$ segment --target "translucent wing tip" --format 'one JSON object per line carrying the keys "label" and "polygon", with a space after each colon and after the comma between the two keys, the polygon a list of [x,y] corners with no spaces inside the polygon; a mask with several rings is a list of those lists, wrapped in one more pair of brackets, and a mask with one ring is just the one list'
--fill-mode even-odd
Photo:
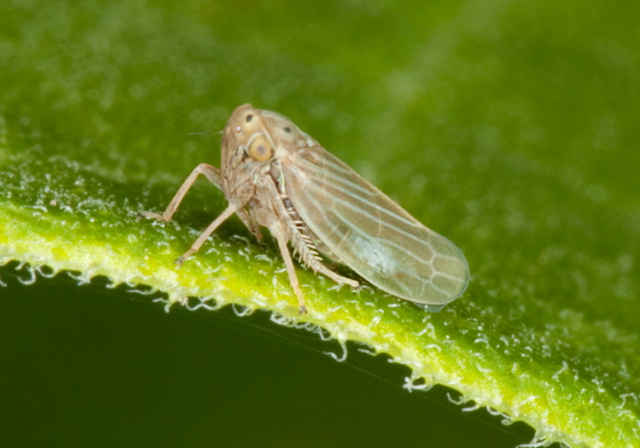
{"label": "translucent wing tip", "polygon": [[435,271],[431,281],[435,294],[434,301],[424,300],[424,303],[435,305],[444,305],[462,296],[467,288],[469,282],[470,274],[468,263],[462,252],[452,243],[447,240],[450,245],[449,250],[436,258],[433,263],[433,266]]}
{"label": "translucent wing tip", "polygon": [[435,305],[428,305],[424,304],[416,303],[414,304],[428,312],[435,313],[439,312],[440,311],[447,306],[447,304]]}

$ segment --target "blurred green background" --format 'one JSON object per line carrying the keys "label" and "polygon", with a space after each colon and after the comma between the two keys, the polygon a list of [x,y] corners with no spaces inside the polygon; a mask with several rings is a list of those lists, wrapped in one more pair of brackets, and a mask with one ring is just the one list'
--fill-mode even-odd
{"label": "blurred green background", "polygon": [[[104,238],[120,251],[145,251],[144,243],[126,245],[128,231],[136,235],[135,222],[118,216],[143,209],[162,209],[185,176],[200,162],[219,163],[219,137],[188,134],[221,130],[232,109],[243,103],[281,112],[428,225],[454,240],[468,256],[473,276],[468,294],[450,308],[465,324],[511,337],[555,366],[567,361],[579,374],[617,398],[626,393],[631,413],[637,417],[639,316],[638,230],[640,221],[639,88],[640,32],[636,23],[640,6],[593,1],[558,2],[470,1],[411,2],[373,1],[215,1],[142,1],[5,1],[0,4],[0,175],[4,226],[15,222],[9,211],[48,207],[59,223],[79,219],[62,205],[73,202],[88,218],[106,222]],[[530,440],[534,431],[518,424],[503,431],[498,419],[460,412],[441,391],[410,395],[399,388],[408,371],[381,358],[353,355],[355,370],[319,353],[330,349],[312,336],[270,324],[264,314],[238,320],[229,309],[214,313],[169,312],[146,298],[94,285],[79,287],[64,276],[22,287],[11,264],[2,268],[0,315],[5,365],[0,378],[10,388],[4,406],[13,412],[2,424],[7,438],[58,446],[247,446],[387,446],[393,444],[506,447]],[[200,184],[175,219],[191,229],[202,228],[224,205],[223,197]],[[220,231],[223,238],[245,233],[236,221]],[[18,222],[26,231],[47,231],[26,220]],[[193,230],[179,241],[185,247],[193,237]]]}
{"label": "blurred green background", "polygon": [[[159,304],[151,305],[148,300],[127,298],[124,294],[91,285],[78,288],[72,280],[42,281],[26,288],[5,274],[2,278],[12,284],[0,301],[3,366],[0,377],[5,385],[3,401],[10,410],[1,423],[6,444],[26,446],[155,446],[282,447],[286,446],[335,447],[370,446],[447,446],[512,447],[530,440],[534,432],[522,423],[505,427],[483,410],[465,413],[448,400],[445,389],[410,393],[400,388],[410,370],[379,357],[358,353],[359,346],[350,345],[347,360],[341,365],[324,353],[343,354],[338,343],[322,343],[316,335],[275,325],[263,311],[240,319],[228,307],[218,312],[188,312],[176,307],[167,315]],[[453,399],[459,395],[449,390]]]}

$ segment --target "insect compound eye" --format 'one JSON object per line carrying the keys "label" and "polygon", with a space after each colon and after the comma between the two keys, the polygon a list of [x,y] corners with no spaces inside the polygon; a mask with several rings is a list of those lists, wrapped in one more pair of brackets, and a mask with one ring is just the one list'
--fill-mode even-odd
{"label": "insect compound eye", "polygon": [[263,135],[259,135],[250,142],[248,150],[249,156],[253,159],[260,162],[265,161],[273,157],[274,153],[274,149],[268,139]]}

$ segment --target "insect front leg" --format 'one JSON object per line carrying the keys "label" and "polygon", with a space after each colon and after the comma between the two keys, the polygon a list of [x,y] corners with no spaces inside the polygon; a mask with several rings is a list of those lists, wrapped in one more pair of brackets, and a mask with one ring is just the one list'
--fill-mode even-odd
{"label": "insect front leg", "polygon": [[166,222],[170,220],[188,191],[193,185],[200,174],[204,175],[205,177],[220,189],[222,190],[222,177],[219,169],[209,164],[202,163],[197,166],[190,174],[176,193],[164,212],[160,214],[152,212],[141,212],[139,216],[154,219]]}

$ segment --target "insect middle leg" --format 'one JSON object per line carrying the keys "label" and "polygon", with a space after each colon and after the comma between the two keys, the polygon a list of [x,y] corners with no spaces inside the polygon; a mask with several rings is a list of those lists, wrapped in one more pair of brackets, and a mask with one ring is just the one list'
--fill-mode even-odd
{"label": "insect middle leg", "polygon": [[[166,222],[170,220],[189,190],[201,174],[215,185],[222,190],[222,179],[220,170],[212,165],[201,163],[190,174],[180,187],[163,213],[159,214],[152,212],[141,212],[139,216],[155,219]],[[188,251],[177,259],[176,263],[180,265],[189,257],[199,250],[206,240],[216,229],[219,225],[236,212],[242,220],[257,238],[261,239],[261,234],[250,214],[243,209],[240,209],[235,205],[230,204],[201,234]]]}
{"label": "insect middle leg", "polygon": [[237,212],[237,208],[233,205],[229,205],[200,235],[197,239],[192,245],[190,249],[176,260],[176,264],[181,265],[188,258],[200,249],[201,246],[205,243],[208,238],[216,229],[223,222],[236,212]]}
{"label": "insect middle leg", "polygon": [[[272,229],[272,234],[276,237],[281,254],[285,263],[291,286],[298,299],[299,309],[299,314],[303,314],[307,312],[303,294],[295,271],[295,267],[287,244],[288,242],[283,232],[277,232]],[[346,284],[355,288],[361,287],[358,281],[342,276],[331,270],[319,261],[313,258],[314,261],[305,263],[315,272],[319,272],[339,284]]]}
{"label": "insect middle leg", "polygon": [[291,286],[298,299],[299,310],[299,314],[304,314],[307,312],[303,295],[297,275],[295,271],[295,267],[287,243],[288,243],[288,239],[283,228],[279,226],[271,226],[270,230],[272,234],[276,239],[287,270],[288,275]]}

